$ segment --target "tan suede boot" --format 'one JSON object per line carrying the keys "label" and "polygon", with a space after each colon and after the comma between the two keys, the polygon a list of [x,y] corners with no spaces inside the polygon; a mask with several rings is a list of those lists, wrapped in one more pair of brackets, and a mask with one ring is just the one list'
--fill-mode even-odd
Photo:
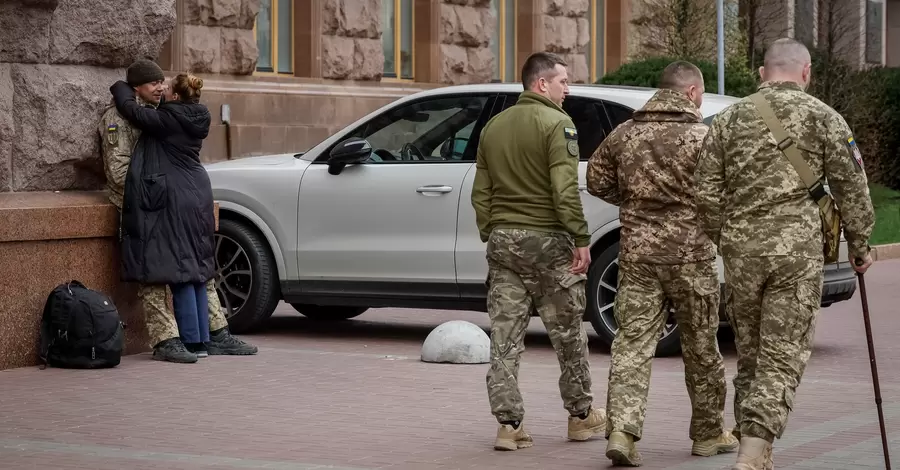
{"label": "tan suede boot", "polygon": [[533,439],[524,429],[524,423],[520,422],[517,429],[507,424],[500,425],[498,429],[494,447],[495,450],[508,451],[512,451],[533,446]]}
{"label": "tan suede boot", "polygon": [[740,441],[740,447],[736,463],[731,470],[773,470],[774,466],[772,458],[772,444],[762,438],[750,437],[743,437]]}
{"label": "tan suede boot", "polygon": [[578,441],[585,441],[596,435],[601,435],[605,433],[606,425],[606,413],[604,408],[592,408],[586,419],[582,419],[576,416],[569,416],[568,421],[568,439]]}
{"label": "tan suede boot", "polygon": [[700,441],[694,441],[692,448],[692,455],[702,456],[707,457],[716,455],[722,453],[732,452],[738,449],[740,443],[738,439],[733,436],[731,432],[726,430],[720,435],[714,438]]}
{"label": "tan suede boot", "polygon": [[634,437],[628,433],[620,432],[612,432],[609,437],[605,456],[610,459],[614,465],[638,467],[642,465],[642,458],[634,443]]}

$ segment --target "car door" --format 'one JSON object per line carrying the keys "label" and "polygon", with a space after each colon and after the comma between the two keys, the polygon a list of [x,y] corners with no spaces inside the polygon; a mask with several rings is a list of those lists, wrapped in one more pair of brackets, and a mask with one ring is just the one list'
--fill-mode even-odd
{"label": "car door", "polygon": [[366,139],[374,151],[366,162],[345,167],[339,174],[330,174],[327,163],[328,151],[305,172],[300,184],[299,196],[298,259],[302,289],[307,293],[333,294],[343,292],[347,294],[400,297],[458,297],[454,255],[458,206],[464,177],[474,162],[474,151],[468,139],[493,102],[493,93],[430,96],[393,107],[352,131],[348,136]]}
{"label": "car door", "polygon": [[[580,160],[578,173],[582,204],[590,229],[594,229],[599,225],[617,219],[618,209],[586,193],[586,162],[612,129],[603,100],[586,97],[569,95],[563,103],[563,108],[572,119],[577,128],[580,153]],[[486,258],[486,244],[481,242],[476,223],[474,211],[469,199],[474,181],[475,167],[466,174],[459,214],[456,255],[457,277],[462,297],[474,302],[485,297],[484,283],[488,268]],[[518,95],[506,94],[499,98],[494,110],[495,114],[515,104]]]}

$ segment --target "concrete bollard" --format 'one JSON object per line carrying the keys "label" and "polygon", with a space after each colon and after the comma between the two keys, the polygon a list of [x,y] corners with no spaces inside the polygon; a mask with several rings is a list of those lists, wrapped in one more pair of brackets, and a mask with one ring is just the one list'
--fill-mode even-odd
{"label": "concrete bollard", "polygon": [[470,364],[481,364],[488,363],[490,359],[490,338],[480,327],[470,322],[458,320],[452,320],[444,323],[435,328],[427,337],[423,344],[421,358],[422,362],[439,363]]}

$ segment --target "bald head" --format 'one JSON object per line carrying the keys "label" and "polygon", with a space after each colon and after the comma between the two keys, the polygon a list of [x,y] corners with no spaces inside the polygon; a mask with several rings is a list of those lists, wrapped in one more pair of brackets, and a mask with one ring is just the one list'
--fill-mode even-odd
{"label": "bald head", "polygon": [[797,83],[804,87],[808,85],[811,65],[811,57],[808,49],[803,43],[789,38],[783,38],[772,43],[766,52],[764,60],[764,66],[760,68],[760,74],[763,81],[788,81]]}
{"label": "bald head", "polygon": [[690,62],[680,60],[670,63],[664,70],[660,78],[658,88],[671,90],[683,93],[700,108],[702,103],[702,96],[705,90],[703,74],[699,68]]}

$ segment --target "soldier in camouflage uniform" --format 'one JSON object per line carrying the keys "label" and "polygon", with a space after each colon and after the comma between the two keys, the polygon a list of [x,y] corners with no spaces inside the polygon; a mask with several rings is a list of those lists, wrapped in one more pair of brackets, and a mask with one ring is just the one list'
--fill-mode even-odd
{"label": "soldier in camouflage uniform", "polygon": [[589,245],[590,241],[577,187],[577,167],[579,160],[576,128],[560,106],[568,90],[566,64],[555,54],[537,53],[528,58],[522,70],[525,89],[515,105],[494,117],[482,131],[477,155],[476,174],[471,196],[482,241],[487,242],[488,278],[488,310],[491,323],[491,364],[486,380],[492,413],[500,424],[494,447],[498,450],[515,450],[533,445],[532,437],[523,429],[524,406],[517,382],[519,359],[524,347],[524,335],[534,308],[540,315],[556,352],[561,370],[559,386],[565,408],[568,412],[568,439],[583,441],[603,432],[605,425],[605,410],[592,407],[591,376],[588,360],[587,336],[583,326],[586,272],[590,263]]}
{"label": "soldier in camouflage uniform", "polygon": [[[703,147],[696,175],[699,219],[706,233],[718,246],[724,262],[726,282],[726,313],[735,333],[738,358],[734,408],[741,445],[734,470],[760,470],[773,468],[772,443],[784,433],[797,389],[811,353],[816,317],[820,307],[823,278],[823,249],[822,224],[819,209],[800,176],[779,146],[754,104],[747,97],[716,116]],[[872,262],[868,242],[874,223],[874,213],[861,160],[848,125],[836,111],[803,91],[810,81],[810,54],[804,45],[788,38],[771,44],[760,72],[763,82],[758,88],[791,138],[782,145],[796,147],[816,177],[826,180],[843,217],[843,232],[848,244],[850,261],[861,260],[857,271],[864,272]]]}
{"label": "soldier in camouflage uniform", "polygon": [[[100,120],[98,128],[110,202],[121,211],[123,199],[125,178],[131,158],[132,151],[140,136],[140,131],[121,116],[111,103],[105,110]],[[167,297],[167,285],[138,285],[138,293],[144,312],[154,359],[180,363],[192,363],[197,361],[197,355],[188,351],[180,340],[176,321]],[[210,332],[210,341],[207,354],[220,355],[249,355],[257,353],[257,348],[231,335],[215,289],[215,278],[207,283]],[[145,106],[157,106],[165,90],[165,77],[159,66],[152,61],[138,60],[127,69],[127,82],[135,88],[138,101]]]}
{"label": "soldier in camouflage uniform", "polygon": [[738,449],[738,440],[724,427],[724,410],[726,394],[725,369],[716,336],[718,330],[719,285],[715,259],[715,248],[697,223],[693,191],[693,176],[700,149],[707,130],[699,110],[704,90],[703,76],[697,66],[678,60],[669,65],[662,74],[658,91],[632,118],[616,128],[588,160],[587,185],[589,193],[619,207],[621,224],[619,283],[615,304],[615,314],[619,329],[612,346],[607,401],[607,456],[617,465],[639,466],[642,459],[634,443],[641,439],[651,372],[651,361],[668,314],[668,305],[673,305],[680,330],[687,390],[693,408],[689,434],[694,455],[709,456]]}

